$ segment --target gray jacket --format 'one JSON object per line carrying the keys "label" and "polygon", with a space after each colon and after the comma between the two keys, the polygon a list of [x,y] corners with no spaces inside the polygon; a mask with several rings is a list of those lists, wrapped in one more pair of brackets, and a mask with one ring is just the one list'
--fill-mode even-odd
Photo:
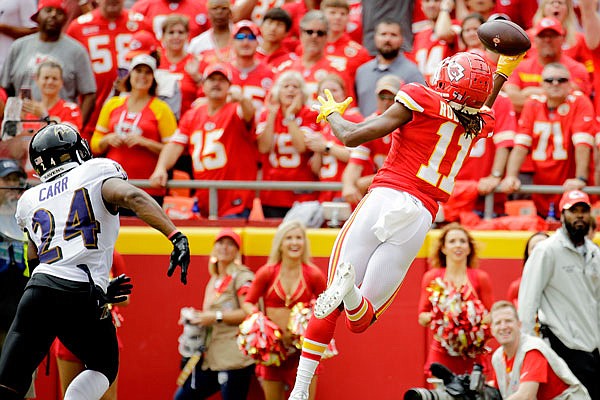
{"label": "gray jacket", "polygon": [[541,323],[548,325],[552,332],[569,348],[590,352],[600,347],[600,249],[586,237],[584,257],[575,247],[563,227],[548,239],[539,243],[535,248],[525,266],[519,291],[519,318],[522,322],[522,331],[533,335],[536,313]]}

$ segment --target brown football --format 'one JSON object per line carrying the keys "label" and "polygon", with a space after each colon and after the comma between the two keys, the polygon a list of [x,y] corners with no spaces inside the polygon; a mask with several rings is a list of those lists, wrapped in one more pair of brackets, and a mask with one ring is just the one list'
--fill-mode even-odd
{"label": "brown football", "polygon": [[531,43],[529,38],[524,30],[518,25],[510,21],[499,19],[488,21],[479,26],[477,33],[480,40],[486,48],[497,53],[510,56],[517,55],[529,50]]}

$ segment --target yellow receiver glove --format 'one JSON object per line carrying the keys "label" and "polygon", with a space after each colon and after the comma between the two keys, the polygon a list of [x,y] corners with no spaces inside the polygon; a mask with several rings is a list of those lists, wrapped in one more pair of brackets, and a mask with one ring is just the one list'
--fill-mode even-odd
{"label": "yellow receiver glove", "polygon": [[327,118],[331,114],[334,112],[338,112],[342,115],[353,100],[352,96],[347,98],[341,103],[337,103],[334,99],[331,93],[327,88],[324,91],[326,99],[318,95],[318,101],[322,104],[319,108],[319,114],[317,118],[316,122],[319,123]]}
{"label": "yellow receiver glove", "polygon": [[524,58],[526,53],[522,53],[515,56],[500,55],[497,65],[496,73],[501,75],[508,79],[514,70]]}

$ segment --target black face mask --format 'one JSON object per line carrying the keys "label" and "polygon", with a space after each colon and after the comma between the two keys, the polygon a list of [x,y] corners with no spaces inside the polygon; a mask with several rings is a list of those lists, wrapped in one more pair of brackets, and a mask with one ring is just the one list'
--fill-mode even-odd
{"label": "black face mask", "polygon": [[583,221],[584,223],[582,227],[576,227],[571,223],[565,221],[564,224],[566,230],[569,236],[574,243],[583,243],[585,240],[585,236],[588,234],[590,226],[589,221]]}

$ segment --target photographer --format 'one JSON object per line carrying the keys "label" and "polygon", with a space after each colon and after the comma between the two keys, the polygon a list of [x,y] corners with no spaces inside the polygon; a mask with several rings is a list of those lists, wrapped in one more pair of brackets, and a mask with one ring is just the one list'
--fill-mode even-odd
{"label": "photographer", "polygon": [[493,369],[495,373],[495,384],[501,392],[503,399],[513,400],[522,399],[590,399],[588,392],[571,371],[563,359],[558,356],[543,339],[521,333],[521,323],[518,319],[517,312],[512,302],[504,301],[498,301],[491,307],[491,326],[492,334],[501,346],[494,353],[492,359]]}

